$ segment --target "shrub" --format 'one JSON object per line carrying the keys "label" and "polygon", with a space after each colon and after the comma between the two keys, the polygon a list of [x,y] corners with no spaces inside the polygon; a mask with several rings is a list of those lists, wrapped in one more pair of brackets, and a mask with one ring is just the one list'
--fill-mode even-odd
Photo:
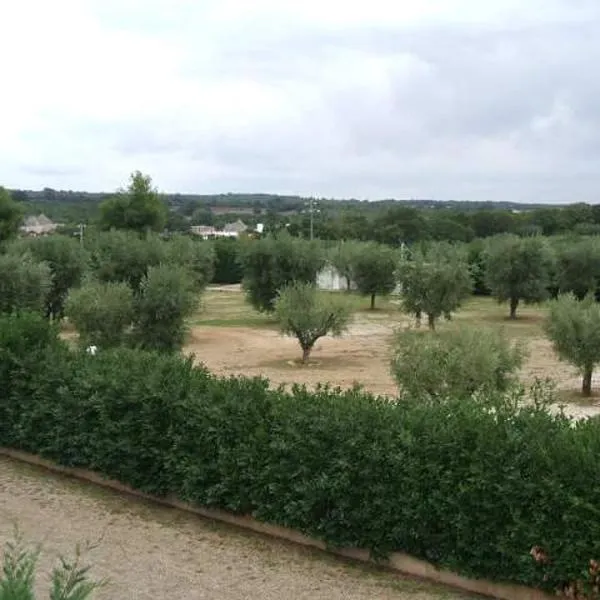
{"label": "shrub", "polygon": [[179,350],[184,342],[186,331],[185,319],[192,314],[198,303],[197,289],[186,268],[167,265],[162,265],[157,267],[150,267],[147,275],[142,282],[139,295],[134,303],[135,319],[134,328],[135,338],[142,348],[165,351],[169,352]]}
{"label": "shrub", "polygon": [[498,332],[473,328],[460,327],[460,329],[433,333],[424,333],[413,331],[400,332],[396,337],[392,362],[392,372],[403,394],[414,397],[465,397],[477,392],[487,393],[507,390],[516,380],[516,371],[521,367],[523,356],[523,348],[512,344]]}
{"label": "shrub", "polygon": [[552,342],[555,350],[561,359],[570,363],[577,367],[583,376],[582,391],[583,396],[590,396],[592,392],[592,378],[594,369],[600,362],[600,306],[591,294],[587,296],[580,302],[573,294],[568,294],[562,296],[550,303],[550,313],[545,325],[546,334]]}
{"label": "shrub", "polygon": [[28,311],[34,311],[42,313],[52,284],[51,273],[48,265],[34,261],[30,255],[21,255],[6,254],[0,256],[0,313],[10,313]]}
{"label": "shrub", "polygon": [[593,482],[600,478],[600,423],[596,418],[576,423],[536,405],[517,409],[514,396],[488,395],[486,403],[468,397],[432,402],[408,398],[395,402],[353,390],[295,388],[290,392],[270,389],[265,379],[218,378],[179,355],[120,348],[90,356],[84,353],[50,354],[33,369],[20,371],[21,384],[0,397],[0,445],[37,453],[65,465],[89,468],[146,492],[251,515],[263,521],[293,528],[338,547],[363,546],[379,557],[399,550],[465,575],[531,585],[552,591],[595,584],[589,564],[600,556],[600,522],[596,517],[600,494]]}
{"label": "shrub", "polygon": [[[0,578],[0,600],[35,600],[34,587],[37,564],[40,553],[40,547],[34,549],[27,547],[24,542],[17,530],[14,541],[7,542],[5,546],[2,571]],[[52,570],[49,594],[49,600],[85,600],[91,597],[94,591],[105,583],[89,580],[89,567],[81,564],[82,554],[81,548],[77,546],[75,550],[75,559],[70,559],[60,556],[60,565]]]}
{"label": "shrub", "polygon": [[330,294],[326,295],[320,295],[315,285],[297,282],[284,287],[279,293],[275,306],[275,314],[282,333],[295,336],[302,349],[302,362],[306,363],[317,340],[327,334],[340,335],[346,328],[351,316],[350,308],[347,302],[343,299]]}
{"label": "shrub", "polygon": [[133,295],[131,288],[125,283],[106,283],[90,281],[80,288],[71,292],[68,298],[66,306],[66,313],[69,319],[75,326],[80,336],[80,340],[84,347],[93,344],[101,348],[114,347],[124,343],[128,331],[133,321],[134,316]]}

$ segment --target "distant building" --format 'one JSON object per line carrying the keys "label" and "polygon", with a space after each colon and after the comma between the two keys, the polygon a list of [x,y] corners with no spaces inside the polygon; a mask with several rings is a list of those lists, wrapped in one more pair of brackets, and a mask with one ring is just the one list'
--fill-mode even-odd
{"label": "distant building", "polygon": [[248,228],[241,220],[239,220],[233,223],[229,223],[224,226],[222,231],[218,230],[211,226],[205,226],[201,225],[197,226],[191,226],[190,230],[192,234],[200,236],[204,239],[223,238],[237,238],[242,233],[246,232]]}
{"label": "distant building", "polygon": [[244,222],[238,219],[236,222],[226,224],[223,229],[223,233],[235,233],[238,235],[245,232],[248,228]]}
{"label": "distant building", "polygon": [[55,232],[59,224],[53,222],[49,218],[42,214],[39,215],[27,217],[20,229],[23,234],[32,236],[45,235]]}

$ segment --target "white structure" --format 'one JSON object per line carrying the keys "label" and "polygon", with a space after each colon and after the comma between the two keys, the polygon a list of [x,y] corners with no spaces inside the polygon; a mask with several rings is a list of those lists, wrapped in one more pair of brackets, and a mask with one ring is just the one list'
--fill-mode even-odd
{"label": "white structure", "polygon": [[249,228],[241,221],[239,220],[233,223],[229,223],[225,225],[222,231],[216,230],[214,227],[201,225],[197,226],[191,226],[190,230],[192,234],[201,236],[204,240],[222,237],[223,238],[237,238],[240,234],[245,232]]}
{"label": "white structure", "polygon": [[36,216],[30,216],[26,218],[23,225],[20,229],[24,234],[33,236],[49,234],[54,232],[57,229],[58,225],[42,214]]}
{"label": "white structure", "polygon": [[[343,276],[331,265],[326,265],[317,275],[317,287],[322,290],[335,291],[344,291],[348,289],[348,284],[347,279]],[[351,283],[351,289],[355,289],[354,283]]]}

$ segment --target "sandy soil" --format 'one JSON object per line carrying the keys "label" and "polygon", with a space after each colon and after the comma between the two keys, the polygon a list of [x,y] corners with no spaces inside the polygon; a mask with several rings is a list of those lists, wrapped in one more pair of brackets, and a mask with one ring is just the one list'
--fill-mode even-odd
{"label": "sandy soil", "polygon": [[56,475],[0,457],[0,545],[11,538],[15,521],[28,542],[43,544],[37,591],[40,598],[47,597],[48,575],[59,554],[70,554],[77,543],[98,542],[97,546],[86,558],[86,563],[93,565],[92,575],[97,578],[108,578],[109,584],[95,595],[96,600],[122,599],[149,600],[164,598],[175,600],[264,600],[285,598],[319,600],[387,600],[466,600],[466,595],[335,558],[325,554],[211,522],[171,509],[158,506]]}
{"label": "sandy soil", "polygon": [[[192,353],[212,371],[221,374],[263,375],[276,384],[297,382],[310,386],[326,382],[346,388],[358,382],[367,390],[377,394],[396,394],[396,386],[389,372],[390,342],[395,328],[409,325],[407,321],[386,322],[384,316],[378,318],[359,315],[346,334],[339,338],[324,337],[317,342],[309,366],[298,365],[300,350],[296,339],[284,337],[274,330],[238,327],[220,327],[202,326],[194,327],[185,351]],[[526,383],[532,383],[536,377],[543,379],[550,377],[556,382],[558,390],[576,392],[582,383],[575,369],[560,361],[552,349],[550,342],[542,337],[522,336],[529,353],[520,377]],[[573,416],[600,415],[600,397],[595,397],[589,402],[570,402],[564,410]],[[600,388],[600,373],[594,385]]]}

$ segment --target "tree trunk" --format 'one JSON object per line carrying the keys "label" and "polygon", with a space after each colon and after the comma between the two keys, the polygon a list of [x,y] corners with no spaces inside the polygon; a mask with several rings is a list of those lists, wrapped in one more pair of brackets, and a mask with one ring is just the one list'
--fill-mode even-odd
{"label": "tree trunk", "polygon": [[416,327],[419,328],[420,328],[421,325],[422,315],[421,311],[418,311],[415,316],[416,318]]}
{"label": "tree trunk", "polygon": [[350,292],[351,290],[351,281],[349,277],[346,278],[347,282],[347,292]]}
{"label": "tree trunk", "polygon": [[428,326],[431,331],[435,330],[435,316],[432,314],[428,314]]}
{"label": "tree trunk", "polygon": [[592,380],[593,368],[586,367],[584,371],[583,377],[582,390],[582,395],[586,397],[590,397],[592,393]]}
{"label": "tree trunk", "polygon": [[370,309],[373,310],[375,309],[375,299],[376,295],[375,294],[371,294],[371,300]]}
{"label": "tree trunk", "polygon": [[510,300],[510,319],[514,319],[518,318],[516,313],[519,302],[519,298],[512,297]]}
{"label": "tree trunk", "polygon": [[308,362],[311,353],[312,347],[312,346],[308,347],[304,347],[302,348],[303,352],[302,357],[302,363],[305,364]]}

